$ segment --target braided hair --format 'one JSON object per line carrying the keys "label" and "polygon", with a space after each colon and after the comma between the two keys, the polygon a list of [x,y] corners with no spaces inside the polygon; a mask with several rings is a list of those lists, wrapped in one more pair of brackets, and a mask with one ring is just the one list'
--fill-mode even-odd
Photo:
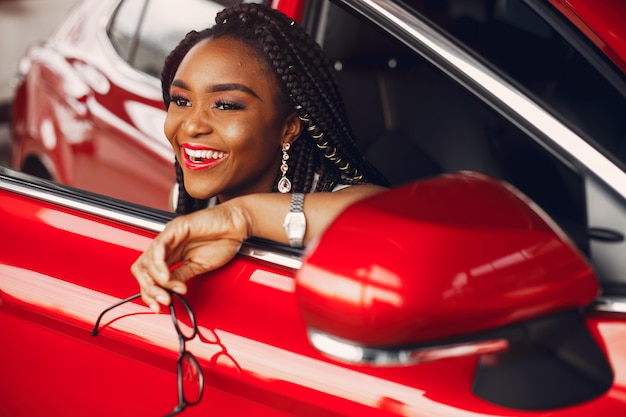
{"label": "braided hair", "polygon": [[[319,176],[314,191],[330,191],[339,184],[354,184],[373,183],[388,186],[386,179],[371,165],[364,158],[357,148],[331,63],[321,48],[301,27],[279,11],[260,4],[242,3],[225,9],[216,15],[216,25],[199,32],[191,31],[166,58],[161,77],[164,104],[167,109],[171,100],[170,86],[180,63],[191,48],[203,39],[226,37],[243,42],[250,47],[273,68],[283,101],[285,115],[295,111],[304,126],[300,136],[291,146],[291,156],[287,162],[294,192],[310,192],[313,186],[315,174]],[[182,168],[175,162],[179,192],[177,212],[183,214],[206,207],[207,201],[194,199],[184,189]],[[273,191],[277,193],[278,171]]]}

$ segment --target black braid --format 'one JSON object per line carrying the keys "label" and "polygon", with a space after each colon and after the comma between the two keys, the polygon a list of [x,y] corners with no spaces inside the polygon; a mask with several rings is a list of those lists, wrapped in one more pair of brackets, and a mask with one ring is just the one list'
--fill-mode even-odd
{"label": "black braid", "polygon": [[[282,13],[261,4],[243,3],[225,9],[216,16],[216,25],[201,32],[191,31],[169,55],[165,61],[162,77],[163,98],[167,109],[170,100],[169,89],[178,66],[188,51],[201,39],[227,37],[241,41],[253,49],[274,68],[279,87],[284,98],[282,105],[285,116],[295,111],[302,121],[303,131],[300,137],[291,145],[288,176],[292,177],[292,192],[310,192],[313,185],[315,174],[320,176],[314,191],[330,191],[338,184],[374,183],[388,186],[386,179],[361,155],[354,139],[332,65],[320,46],[298,25]],[[179,188],[178,213],[186,213],[206,205],[206,201],[195,200],[185,192],[182,183],[182,171],[176,163]],[[273,192],[277,192],[277,184],[281,174],[278,170]]]}

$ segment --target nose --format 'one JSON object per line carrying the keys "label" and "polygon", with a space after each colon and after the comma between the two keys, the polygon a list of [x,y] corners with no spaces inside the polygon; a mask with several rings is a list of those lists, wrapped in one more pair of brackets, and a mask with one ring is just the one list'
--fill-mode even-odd
{"label": "nose", "polygon": [[212,128],[211,128],[209,116],[205,110],[200,106],[196,106],[191,108],[192,111],[188,113],[183,122],[181,127],[186,135],[190,137],[194,137],[206,134],[211,132]]}

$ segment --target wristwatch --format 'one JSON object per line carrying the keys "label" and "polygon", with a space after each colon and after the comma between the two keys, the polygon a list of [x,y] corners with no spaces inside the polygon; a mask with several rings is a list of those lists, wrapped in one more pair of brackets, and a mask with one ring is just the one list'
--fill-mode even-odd
{"label": "wristwatch", "polygon": [[300,193],[293,193],[292,196],[290,209],[285,218],[283,224],[291,247],[297,247],[299,248],[303,246],[303,240],[306,230],[306,219],[303,212],[304,194]]}

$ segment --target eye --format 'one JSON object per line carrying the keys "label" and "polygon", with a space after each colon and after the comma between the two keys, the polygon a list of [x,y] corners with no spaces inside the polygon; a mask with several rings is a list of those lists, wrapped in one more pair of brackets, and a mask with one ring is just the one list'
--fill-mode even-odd
{"label": "eye", "polygon": [[191,102],[185,98],[183,97],[174,95],[171,100],[176,106],[181,107],[189,107],[191,106]]}
{"label": "eye", "polygon": [[227,111],[240,110],[244,108],[244,106],[238,103],[227,101],[217,101],[214,106],[215,109]]}

